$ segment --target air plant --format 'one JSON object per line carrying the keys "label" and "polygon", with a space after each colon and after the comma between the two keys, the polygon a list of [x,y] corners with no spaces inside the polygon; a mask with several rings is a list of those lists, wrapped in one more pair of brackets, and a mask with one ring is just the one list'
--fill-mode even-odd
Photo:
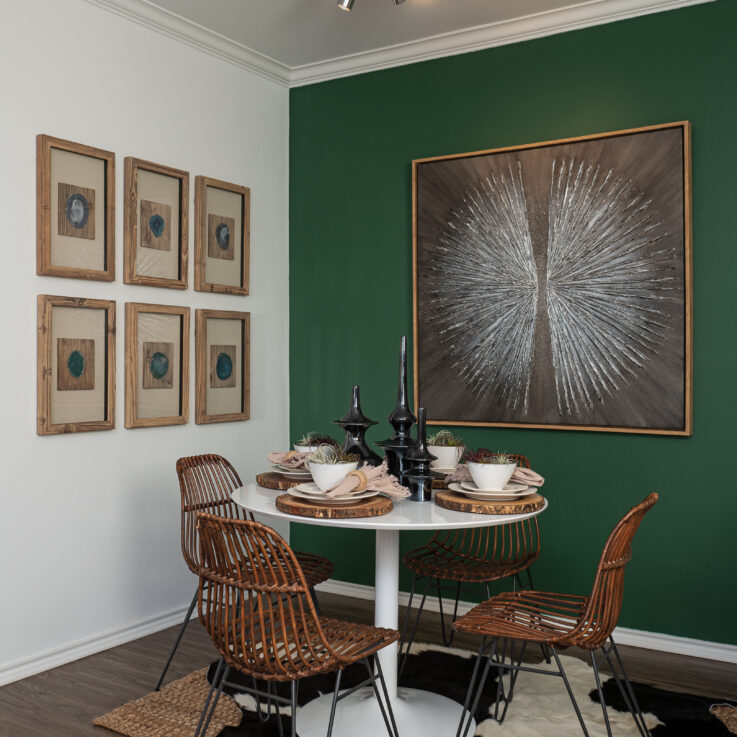
{"label": "air plant", "polygon": [[327,444],[320,444],[316,450],[306,457],[305,461],[309,464],[316,464],[321,465],[326,464],[333,465],[343,463],[349,463],[358,462],[360,459],[358,455],[353,453],[347,454],[343,452],[341,448]]}
{"label": "air plant", "polygon": [[319,434],[314,431],[309,431],[302,436],[295,444],[301,446],[313,447],[321,445],[327,445],[338,446],[338,442],[328,435],[323,434]]}
{"label": "air plant", "polygon": [[464,442],[461,438],[454,435],[448,430],[441,430],[427,438],[427,444],[430,446],[435,446],[458,447],[463,446]]}
{"label": "air plant", "polygon": [[500,465],[506,465],[516,463],[506,452],[497,452],[495,453],[486,449],[479,449],[479,450],[468,453],[465,459],[467,463],[493,464]]}

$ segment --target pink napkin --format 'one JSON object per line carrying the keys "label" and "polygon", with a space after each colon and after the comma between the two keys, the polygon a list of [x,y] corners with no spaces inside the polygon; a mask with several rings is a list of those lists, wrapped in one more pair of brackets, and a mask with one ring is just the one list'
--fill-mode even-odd
{"label": "pink napkin", "polygon": [[287,452],[273,452],[268,454],[268,459],[271,463],[284,466],[292,469],[305,468],[305,460],[309,454],[307,453],[298,453],[295,451],[289,451]]}
{"label": "pink napkin", "polygon": [[[529,486],[541,487],[544,482],[544,478],[530,469],[523,468],[518,466],[515,469],[510,479],[510,482],[520,483]],[[465,464],[457,467],[455,472],[445,477],[446,483],[459,482],[472,482],[471,474]]]}
{"label": "pink napkin", "polygon": [[[365,477],[366,483],[365,491],[369,490],[378,491],[394,499],[403,499],[410,495],[409,490],[400,484],[394,475],[389,474],[386,459],[377,467],[365,465],[359,470]],[[326,492],[326,496],[333,497],[345,495],[357,490],[363,480],[357,475],[349,475],[337,485]]]}

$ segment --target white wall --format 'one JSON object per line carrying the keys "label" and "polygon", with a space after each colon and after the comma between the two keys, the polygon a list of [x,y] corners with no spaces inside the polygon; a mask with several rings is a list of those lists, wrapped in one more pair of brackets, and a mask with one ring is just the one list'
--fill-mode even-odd
{"label": "white wall", "polygon": [[[216,451],[230,458],[245,478],[263,469],[266,452],[287,443],[288,432],[288,90],[79,0],[24,0],[18,3],[3,2],[4,19],[0,26],[0,223],[0,318],[4,349],[2,353],[0,552],[2,556],[0,624],[0,682],[12,680],[169,623],[192,596],[195,580],[182,561],[179,545],[179,493],[174,466],[178,456]],[[195,175],[202,174],[250,186],[252,191],[251,296],[241,297],[123,285],[123,159],[127,154],[190,171],[192,192]],[[124,430],[124,304],[126,300],[251,311],[251,421],[211,425]],[[44,133],[116,152],[116,280],[113,284],[35,276],[35,136]],[[36,436],[36,295],[40,293],[116,300],[118,328],[116,430],[45,438]],[[193,207],[190,202],[190,255],[192,251]],[[192,374],[190,402],[194,416],[194,383]]]}

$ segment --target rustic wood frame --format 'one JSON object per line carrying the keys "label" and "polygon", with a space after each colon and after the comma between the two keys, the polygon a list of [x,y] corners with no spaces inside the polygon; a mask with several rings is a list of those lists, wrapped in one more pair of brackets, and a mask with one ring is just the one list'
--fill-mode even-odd
{"label": "rustic wood frame", "polygon": [[[209,424],[213,423],[246,420],[250,419],[250,313],[244,312],[202,309],[197,309],[195,317],[195,351],[196,371],[195,424]],[[207,327],[207,319],[234,319],[242,321],[241,387],[242,386],[241,412],[213,415],[208,414],[206,404],[208,372]]]}
{"label": "rustic wood frame", "polygon": [[[125,364],[126,383],[125,394],[125,427],[129,429],[137,428],[187,424],[189,415],[189,372],[190,350],[190,307],[140,303],[126,303]],[[176,315],[181,318],[180,329],[180,386],[179,397],[180,411],[178,415],[147,418],[137,418],[136,413],[138,394],[138,316],[141,312],[168,315]]]}
{"label": "rustic wood frame", "polygon": [[[37,366],[37,434],[44,435],[115,429],[115,369],[116,305],[114,301],[43,295],[37,297],[38,313]],[[52,369],[52,307],[63,307],[101,309],[106,310],[106,391],[106,407],[104,420],[52,424],[50,420],[51,407]]]}
{"label": "rustic wood frame", "polygon": [[[198,291],[240,295],[249,295],[250,255],[250,188],[203,176],[195,176],[195,251],[194,276],[194,289]],[[241,286],[236,286],[210,283],[206,281],[207,227],[207,213],[206,190],[207,186],[232,192],[242,196],[243,207],[241,211],[242,229],[242,238],[238,245],[241,255]]]}
{"label": "rustic wood frame", "polygon": [[[126,157],[124,161],[125,184],[124,243],[124,283],[179,289],[187,289],[188,282],[189,172],[132,157]],[[140,275],[136,274],[136,265],[138,230],[138,170],[144,170],[179,180],[179,240],[177,244],[179,269],[179,275],[177,279]]]}
{"label": "rustic wood frame", "polygon": [[424,163],[530,149],[561,144],[594,140],[638,133],[679,127],[683,129],[684,267],[684,350],[685,354],[684,377],[684,425],[682,429],[671,429],[530,423],[439,420],[428,420],[427,424],[451,426],[506,427],[539,429],[576,430],[676,436],[690,436],[693,432],[693,285],[692,262],[692,172],[691,149],[691,125],[688,121],[634,128],[611,132],[457,154],[416,159],[412,161],[412,218],[413,236],[412,257],[413,279],[413,323],[414,399],[416,408],[420,401],[418,344],[419,340],[418,315],[418,227],[417,174],[418,166]]}
{"label": "rustic wood frame", "polygon": [[[113,281],[115,277],[115,153],[39,133],[37,137],[37,216],[36,220],[37,240],[37,274],[41,275],[103,281]],[[99,270],[53,265],[51,261],[51,225],[55,214],[51,213],[51,149],[58,149],[103,160],[105,167],[105,215],[104,219],[105,235],[105,270]]]}

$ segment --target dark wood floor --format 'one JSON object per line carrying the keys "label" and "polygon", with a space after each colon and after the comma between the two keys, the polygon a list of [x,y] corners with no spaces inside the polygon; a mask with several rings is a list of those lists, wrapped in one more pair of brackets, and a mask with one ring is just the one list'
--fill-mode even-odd
{"label": "dark wood floor", "polygon": [[[92,718],[152,691],[176,633],[175,627],[0,688],[0,737],[101,737],[112,733],[92,726]],[[717,697],[721,699],[737,699],[737,666],[706,660],[622,646],[620,650],[631,678],[663,688]],[[194,670],[208,665],[215,657],[213,646],[199,623],[193,620],[187,631],[170,670],[167,681],[181,677]],[[372,603],[323,593],[320,597],[324,614],[359,621],[371,622],[373,615]],[[439,615],[424,614],[417,636],[418,641],[439,641]],[[458,640],[454,645],[476,649],[478,642],[471,638]]]}

